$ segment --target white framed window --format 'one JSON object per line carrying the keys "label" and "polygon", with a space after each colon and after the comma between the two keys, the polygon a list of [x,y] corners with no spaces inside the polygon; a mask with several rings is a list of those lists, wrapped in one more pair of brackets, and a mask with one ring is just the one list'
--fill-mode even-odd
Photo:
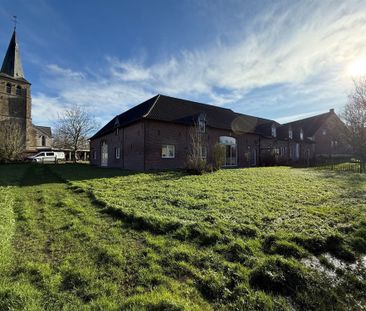
{"label": "white framed window", "polygon": [[164,158],[175,158],[175,146],[173,145],[162,145],[161,157]]}
{"label": "white framed window", "polygon": [[271,131],[272,137],[276,137],[277,135],[277,133],[275,125],[272,125]]}
{"label": "white framed window", "polygon": [[204,133],[206,132],[206,119],[204,115],[200,115],[198,120],[198,124],[199,132]]}
{"label": "white framed window", "polygon": [[120,147],[115,147],[115,157],[116,159],[120,159],[120,156],[121,152]]}
{"label": "white framed window", "polygon": [[291,128],[290,127],[288,134],[289,139],[293,139],[293,132]]}
{"label": "white framed window", "polygon": [[205,146],[201,146],[200,151],[200,155],[201,159],[207,159],[207,147]]}
{"label": "white framed window", "polygon": [[303,134],[303,130],[301,128],[300,130],[300,134],[299,134],[300,136],[300,140],[303,140],[304,136]]}
{"label": "white framed window", "polygon": [[280,150],[279,155],[282,157],[285,155],[284,148],[285,147],[280,147]]}

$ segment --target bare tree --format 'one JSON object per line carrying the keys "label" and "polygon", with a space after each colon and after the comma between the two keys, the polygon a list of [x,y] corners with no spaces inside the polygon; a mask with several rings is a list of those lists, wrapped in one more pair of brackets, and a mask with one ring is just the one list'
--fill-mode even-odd
{"label": "bare tree", "polygon": [[345,120],[347,126],[349,130],[349,137],[348,135],[349,142],[353,149],[354,154],[361,162],[361,171],[365,171],[366,155],[366,76],[353,81],[355,87],[349,95],[349,100],[345,107],[343,116]]}
{"label": "bare tree", "polygon": [[8,120],[1,121],[0,126],[0,162],[16,161],[21,159],[25,148],[25,136],[21,126],[16,120],[12,120],[8,119]]}
{"label": "bare tree", "polygon": [[189,132],[190,146],[187,158],[187,168],[192,171],[196,173],[202,173],[206,168],[207,144],[206,139],[205,130],[200,124],[195,122],[193,126],[190,128]]}
{"label": "bare tree", "polygon": [[88,137],[93,131],[97,129],[97,124],[95,118],[88,113],[85,108],[77,105],[65,110],[59,117],[57,122],[54,143],[55,147],[68,148],[72,149],[74,156],[74,161],[77,162],[77,151],[86,146],[88,142]]}

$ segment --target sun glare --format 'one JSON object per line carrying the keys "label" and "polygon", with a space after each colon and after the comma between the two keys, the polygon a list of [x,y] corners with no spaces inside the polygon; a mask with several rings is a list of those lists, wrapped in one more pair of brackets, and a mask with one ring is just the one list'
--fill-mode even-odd
{"label": "sun glare", "polygon": [[350,76],[355,77],[359,76],[366,75],[366,58],[362,59],[360,59],[355,61],[348,66],[347,70],[347,74]]}

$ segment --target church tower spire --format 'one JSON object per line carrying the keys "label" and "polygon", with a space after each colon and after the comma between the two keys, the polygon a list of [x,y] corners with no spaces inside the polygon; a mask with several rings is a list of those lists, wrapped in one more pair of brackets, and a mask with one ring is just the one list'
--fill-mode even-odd
{"label": "church tower spire", "polygon": [[23,78],[24,80],[24,75],[22,66],[20,56],[19,46],[16,39],[16,29],[14,28],[13,34],[10,41],[0,72],[10,76],[13,78],[18,79]]}

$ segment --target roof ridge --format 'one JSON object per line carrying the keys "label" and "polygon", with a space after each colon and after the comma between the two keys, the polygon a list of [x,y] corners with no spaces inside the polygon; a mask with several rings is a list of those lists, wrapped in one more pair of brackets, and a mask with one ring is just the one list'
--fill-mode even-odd
{"label": "roof ridge", "polygon": [[301,119],[296,120],[282,124],[285,125],[286,125],[301,121],[305,121],[311,119],[327,115],[331,114],[329,113],[331,112],[327,112],[323,113],[316,115]]}
{"label": "roof ridge", "polygon": [[146,118],[148,116],[155,106],[161,95],[159,94],[158,94],[154,102],[146,114],[143,115],[142,118]]}
{"label": "roof ridge", "polygon": [[[41,126],[33,124],[32,123],[33,127],[34,127],[41,132],[46,135],[49,136],[49,134],[52,136],[52,128],[48,126]],[[46,128],[50,130],[50,133],[48,133],[45,131]]]}
{"label": "roof ridge", "polygon": [[241,113],[233,111],[236,115],[242,116],[255,118],[260,120],[274,122],[281,125],[280,123],[272,119],[262,118],[264,117],[259,117],[252,115]]}
{"label": "roof ridge", "polygon": [[168,98],[175,99],[181,101],[191,102],[191,103],[205,106],[212,107],[217,109],[221,109],[230,111],[234,113],[236,113],[230,108],[222,107],[210,104],[203,103],[187,99],[184,99],[176,97],[166,95],[162,94],[159,94],[159,96]]}

